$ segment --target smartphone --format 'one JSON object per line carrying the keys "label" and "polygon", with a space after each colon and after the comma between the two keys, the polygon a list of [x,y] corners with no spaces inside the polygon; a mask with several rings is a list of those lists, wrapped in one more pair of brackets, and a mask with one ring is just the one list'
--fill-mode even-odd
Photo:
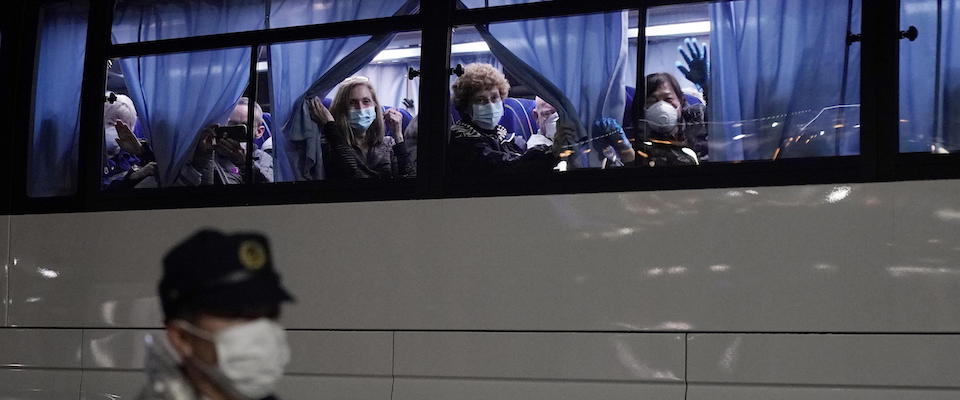
{"label": "smartphone", "polygon": [[232,125],[228,126],[222,126],[218,127],[213,131],[217,140],[230,139],[243,143],[247,142],[249,138],[246,127],[245,125]]}

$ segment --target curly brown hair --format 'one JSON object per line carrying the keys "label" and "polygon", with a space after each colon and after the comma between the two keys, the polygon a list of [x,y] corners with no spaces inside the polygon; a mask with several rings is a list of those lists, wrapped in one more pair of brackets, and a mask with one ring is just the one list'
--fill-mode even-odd
{"label": "curly brown hair", "polygon": [[494,89],[498,89],[501,98],[506,98],[510,88],[510,85],[503,73],[489,64],[483,63],[470,63],[464,67],[464,73],[452,84],[454,106],[458,111],[462,112],[469,109],[470,99],[474,94],[480,91]]}

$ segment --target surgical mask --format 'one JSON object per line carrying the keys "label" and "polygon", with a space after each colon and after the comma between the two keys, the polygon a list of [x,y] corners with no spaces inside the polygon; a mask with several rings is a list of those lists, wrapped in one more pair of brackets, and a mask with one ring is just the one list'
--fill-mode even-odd
{"label": "surgical mask", "polygon": [[558,113],[553,113],[546,118],[543,124],[540,128],[540,132],[545,136],[550,139],[554,139],[557,129],[557,124],[559,120],[559,116]]}
{"label": "surgical mask", "polygon": [[660,101],[645,109],[645,118],[653,131],[660,133],[669,133],[677,126],[678,120],[678,115],[677,108],[665,101]]}
{"label": "surgical mask", "polygon": [[481,128],[491,130],[495,128],[504,114],[503,103],[500,101],[492,103],[480,104],[473,104],[471,117],[474,123]]}
{"label": "surgical mask", "polygon": [[116,141],[118,134],[115,126],[106,126],[104,130],[104,139],[105,153],[107,157],[111,157],[117,154],[120,150],[119,146]]}
{"label": "surgical mask", "polygon": [[349,112],[349,121],[352,126],[362,131],[366,131],[376,118],[376,112],[374,107],[368,107],[357,110],[352,108]]}
{"label": "surgical mask", "polygon": [[252,399],[260,399],[273,393],[275,385],[282,376],[285,365],[289,362],[290,354],[284,329],[273,320],[263,318],[228,328],[213,335],[185,322],[181,324],[189,333],[214,343],[217,353],[219,370],[235,391]]}

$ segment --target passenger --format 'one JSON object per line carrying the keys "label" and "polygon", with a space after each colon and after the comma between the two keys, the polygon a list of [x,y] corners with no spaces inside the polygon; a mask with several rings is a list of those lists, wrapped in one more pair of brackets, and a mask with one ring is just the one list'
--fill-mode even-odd
{"label": "passenger", "polygon": [[[260,172],[255,177],[255,182],[274,182],[273,163],[273,158],[270,153],[272,150],[272,138],[268,138],[260,147],[256,147],[253,154],[253,159],[255,170]],[[247,123],[249,99],[246,97],[241,97],[238,102],[227,122],[228,126],[243,125]],[[266,131],[266,125],[263,116],[263,111],[261,107],[258,103],[254,103],[254,120],[257,127],[254,131],[254,143],[261,139]]]}
{"label": "passenger", "polygon": [[[320,126],[326,141],[324,148],[324,165],[328,178],[371,178],[407,177],[415,175],[415,165],[411,163],[402,128],[402,115],[397,109],[393,108],[385,112],[377,99],[376,92],[368,77],[350,77],[341,83],[329,111],[318,97],[308,100],[311,119]],[[394,137],[385,136],[385,124],[389,124]]]}
{"label": "passenger", "polygon": [[[199,185],[219,185],[240,184],[244,183],[244,177],[246,161],[246,144],[234,139],[224,138],[216,138],[215,126],[206,128],[202,131],[192,158],[183,168],[178,179],[178,185],[194,186]],[[254,149],[254,182],[273,182],[273,161],[271,156],[260,149]],[[226,127],[246,124],[249,100],[242,96],[225,123]],[[254,131],[254,138],[262,136],[265,130],[260,104],[255,104],[254,114],[257,127]]]}
{"label": "passenger", "polygon": [[282,303],[292,301],[292,297],[281,283],[281,279],[272,262],[266,238],[259,234],[245,233],[228,235],[212,230],[203,230],[182,242],[167,253],[163,260],[163,272],[158,289],[165,329],[163,335],[152,335],[147,338],[146,384],[137,398],[141,400],[203,399],[246,400],[276,400],[273,393],[291,356],[285,330],[278,322]]}
{"label": "passenger", "polygon": [[462,119],[451,126],[450,163],[454,172],[461,175],[483,175],[504,173],[533,172],[550,172],[558,163],[558,159],[551,151],[550,146],[543,142],[532,146],[528,144],[526,150],[521,149],[515,142],[511,141],[507,131],[499,122],[504,113],[503,100],[507,96],[510,86],[504,75],[489,64],[479,63],[472,63],[464,67],[464,72],[453,84],[453,102]]}
{"label": "passenger", "polygon": [[137,115],[133,102],[127,95],[108,93],[108,99],[104,105],[104,172],[102,182],[103,190],[117,190],[133,188],[146,178],[155,174],[156,170],[153,154],[148,145],[136,137],[130,129],[136,124]]}
{"label": "passenger", "polygon": [[642,164],[652,166],[675,165],[698,165],[701,160],[707,160],[707,131],[704,122],[704,105],[688,105],[677,80],[670,73],[654,73],[646,77],[646,91],[644,119],[646,123],[646,134],[640,140],[639,160]]}
{"label": "passenger", "polygon": [[538,131],[529,138],[527,142],[527,146],[534,147],[540,145],[552,146],[557,130],[557,124],[559,120],[559,116],[554,106],[551,105],[539,97],[536,97],[533,113],[535,117],[538,127]]}

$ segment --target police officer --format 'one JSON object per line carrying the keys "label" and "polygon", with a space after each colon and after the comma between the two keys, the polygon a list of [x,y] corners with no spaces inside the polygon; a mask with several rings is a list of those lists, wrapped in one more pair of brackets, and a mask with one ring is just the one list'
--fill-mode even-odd
{"label": "police officer", "polygon": [[147,361],[148,383],[141,392],[140,399],[189,400],[203,399],[216,400],[273,400],[274,387],[290,357],[284,329],[277,323],[281,303],[293,300],[281,284],[280,277],[272,265],[267,239],[262,235],[250,233],[225,234],[211,230],[202,230],[171,249],[163,261],[163,275],[158,288],[164,314],[165,334],[160,338],[147,338],[148,357]]}

